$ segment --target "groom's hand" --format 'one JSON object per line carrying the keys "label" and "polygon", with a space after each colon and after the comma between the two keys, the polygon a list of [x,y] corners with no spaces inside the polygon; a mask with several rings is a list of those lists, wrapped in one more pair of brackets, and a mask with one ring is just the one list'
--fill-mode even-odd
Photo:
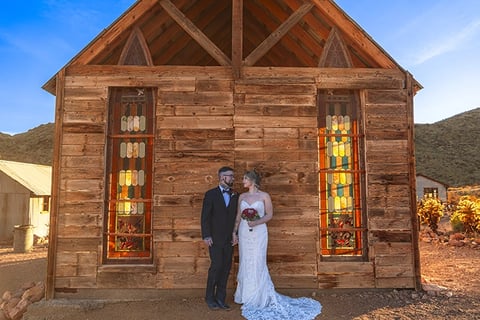
{"label": "groom's hand", "polygon": [[205,237],[207,238],[203,239],[204,243],[208,246],[209,246],[209,247],[213,245],[213,239],[210,237]]}

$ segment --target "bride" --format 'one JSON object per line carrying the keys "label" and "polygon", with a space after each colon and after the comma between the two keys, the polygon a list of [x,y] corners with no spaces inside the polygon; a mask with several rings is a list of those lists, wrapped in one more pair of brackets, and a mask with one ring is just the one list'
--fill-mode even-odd
{"label": "bride", "polygon": [[292,298],[276,292],[267,267],[267,255],[268,233],[266,223],[273,217],[273,208],[271,199],[268,193],[259,190],[260,182],[260,177],[256,171],[247,171],[243,178],[243,186],[249,190],[240,195],[238,201],[238,210],[233,235],[233,242],[239,244],[239,271],[237,277],[237,287],[234,297],[235,303],[241,304],[242,316],[250,320],[263,320],[294,319],[307,320],[314,319],[321,311],[321,304],[317,301],[306,297]]}

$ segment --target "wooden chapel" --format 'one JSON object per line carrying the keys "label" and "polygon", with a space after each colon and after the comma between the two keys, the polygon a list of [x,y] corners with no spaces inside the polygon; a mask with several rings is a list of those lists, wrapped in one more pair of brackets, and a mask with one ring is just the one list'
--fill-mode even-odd
{"label": "wooden chapel", "polygon": [[[419,288],[420,276],[416,211],[413,100],[421,85],[391,57],[332,0],[139,0],[93,40],[42,87],[56,97],[55,139],[47,281],[47,298],[130,297],[155,297],[161,289],[204,289],[209,259],[207,249],[202,242],[199,221],[204,192],[217,184],[217,169],[225,164],[236,168],[237,191],[242,192],[241,179],[244,171],[255,168],[263,175],[263,189],[271,194],[274,206],[274,218],[269,224],[268,265],[276,288]],[[230,276],[231,287],[235,287],[235,276]]]}

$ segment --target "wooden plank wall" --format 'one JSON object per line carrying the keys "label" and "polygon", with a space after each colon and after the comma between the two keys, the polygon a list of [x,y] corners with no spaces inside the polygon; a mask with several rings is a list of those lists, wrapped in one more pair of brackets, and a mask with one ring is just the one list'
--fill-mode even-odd
{"label": "wooden plank wall", "polygon": [[317,284],[316,275],[316,245],[318,237],[318,172],[316,88],[313,76],[298,82],[298,72],[291,72],[271,78],[256,78],[254,74],[236,83],[235,90],[235,166],[238,171],[243,172],[256,168],[262,175],[262,189],[270,193],[272,198],[274,214],[273,218],[268,224],[269,234],[268,265],[273,280],[277,287],[316,288]]}
{"label": "wooden plank wall", "polygon": [[[71,66],[66,71],[62,109],[63,115],[56,125],[61,126],[62,142],[60,147],[58,181],[58,202],[55,254],[54,280],[57,291],[74,291],[78,289],[125,288],[204,288],[209,261],[208,253],[201,239],[199,219],[204,192],[217,184],[216,172],[220,166],[230,165],[236,168],[236,189],[242,193],[241,177],[246,169],[257,168],[263,175],[263,189],[271,193],[274,206],[274,218],[269,224],[269,269],[277,287],[313,288],[348,287],[412,287],[414,279],[408,161],[408,132],[411,120],[407,115],[403,74],[397,71],[361,70],[324,70],[285,68],[245,68],[243,80],[233,81],[231,69],[222,67],[142,67],[120,66]],[[109,86],[148,86],[157,88],[153,229],[154,237],[155,267],[101,267],[106,129]],[[350,263],[320,262],[317,255],[318,235],[318,206],[316,94],[318,88],[338,88],[361,89],[369,86],[370,90],[361,90],[365,121],[367,177],[368,184],[367,197],[369,240],[369,261]],[[234,286],[234,277],[230,277],[230,286]]]}
{"label": "wooden plank wall", "polygon": [[415,204],[411,203],[410,190],[410,150],[409,132],[412,128],[412,120],[407,109],[407,90],[367,90],[363,97],[365,107],[366,163],[368,187],[367,193],[369,256],[369,260],[375,263],[375,287],[382,288],[388,288],[415,287],[415,279],[413,241],[412,208]]}

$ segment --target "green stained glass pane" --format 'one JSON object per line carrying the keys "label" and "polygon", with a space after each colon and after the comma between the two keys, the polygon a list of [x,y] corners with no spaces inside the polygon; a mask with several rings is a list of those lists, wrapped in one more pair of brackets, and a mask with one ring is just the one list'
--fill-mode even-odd
{"label": "green stained glass pane", "polygon": [[344,194],[343,185],[338,185],[337,188],[337,193],[339,196],[343,196]]}
{"label": "green stained glass pane", "polygon": [[134,186],[130,185],[129,184],[128,191],[128,197],[129,199],[133,199],[135,197],[134,194]]}

